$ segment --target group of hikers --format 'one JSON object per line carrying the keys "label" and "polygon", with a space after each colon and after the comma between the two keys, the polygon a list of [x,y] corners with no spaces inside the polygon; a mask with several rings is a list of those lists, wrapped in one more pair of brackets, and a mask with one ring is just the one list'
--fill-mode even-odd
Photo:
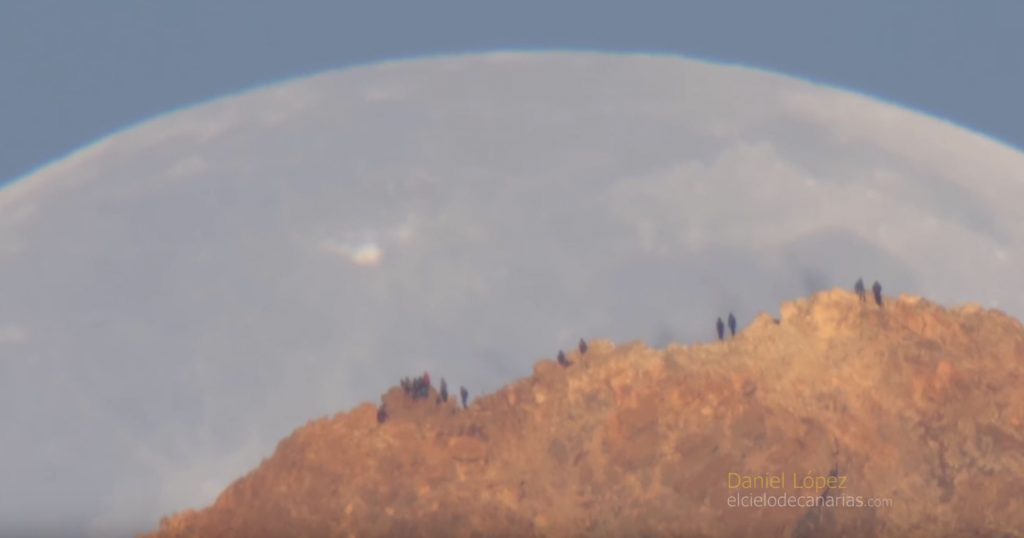
{"label": "group of hikers", "polygon": [[[429,398],[432,386],[430,376],[427,371],[423,375],[411,379],[407,377],[401,379],[400,386],[406,395],[416,400]],[[449,397],[448,388],[446,380],[442,377],[435,402],[437,404],[446,403]],[[377,419],[379,423],[385,423],[389,417],[389,414],[386,405],[382,403],[379,407],[377,413]],[[463,385],[460,389],[460,396],[463,409],[468,408],[468,391]]]}
{"label": "group of hikers", "polygon": [[[423,375],[413,378],[405,377],[400,380],[400,386],[406,395],[415,400],[430,398],[431,380],[428,372],[424,372]],[[436,404],[447,403],[449,395],[446,381],[442,377],[435,402]],[[378,407],[377,416],[377,421],[382,424],[388,420],[389,414],[386,404],[382,404]],[[567,367],[573,364],[566,356],[564,352],[560,350],[557,356],[558,363],[563,367]],[[463,410],[468,407],[468,391],[463,385],[460,389],[460,397]],[[581,355],[585,354],[588,348],[587,343],[581,338],[578,344],[578,348]]]}
{"label": "group of hikers", "polygon": [[[873,294],[874,300],[877,306],[883,307],[882,288],[879,282],[875,281],[871,289]],[[854,286],[854,290],[858,296],[861,302],[866,302],[866,289],[862,278],[858,278]],[[720,316],[716,323],[716,327],[717,335],[719,340],[724,340],[725,323]],[[733,313],[729,313],[727,321],[731,336],[735,336],[737,323]]]}
{"label": "group of hikers", "polygon": [[[874,300],[877,306],[882,307],[883,305],[882,292],[882,288],[879,282],[875,281],[872,287],[872,289]],[[859,277],[854,287],[855,291],[859,297],[861,302],[866,302],[866,290],[862,278]]]}
{"label": "group of hikers", "polygon": [[[411,379],[407,377],[401,380],[400,385],[404,392],[415,400],[429,398],[431,386],[429,373],[425,372],[422,376]],[[736,336],[737,322],[734,314],[730,312],[725,322],[720,316],[716,323],[716,329],[719,341],[725,339],[725,328],[727,323],[731,336]],[[879,282],[875,281],[871,289],[875,303],[878,307],[883,307],[882,288]],[[440,384],[438,395],[435,403],[440,404],[448,401],[448,391],[446,381],[442,378]],[[854,290],[857,294],[861,302],[866,302],[866,289],[862,278],[858,278],[854,286]],[[570,367],[573,363],[561,349],[557,355],[557,363],[563,367]],[[388,419],[388,411],[383,403],[378,410],[377,416],[378,422],[383,423]],[[467,408],[468,390],[464,387],[460,387],[461,402],[463,409]],[[581,356],[587,353],[588,346],[585,340],[581,338],[578,344],[578,349]]]}
{"label": "group of hikers", "polygon": [[[728,327],[729,327],[731,336],[735,336],[737,324],[735,316],[730,312],[728,316]],[[716,327],[717,333],[719,340],[724,340],[724,334],[725,324],[720,316],[716,323]]]}
{"label": "group of hikers", "polygon": [[[404,392],[415,400],[429,397],[429,391],[431,386],[429,373],[425,372],[423,375],[410,380],[408,377],[402,379],[400,385]],[[447,401],[447,385],[443,378],[441,384],[442,393],[445,401]]]}
{"label": "group of hikers", "polygon": [[[573,364],[566,356],[562,350],[559,350],[557,357],[557,363],[563,367],[567,367]],[[584,339],[580,338],[578,345],[578,349],[581,356],[585,354],[588,350],[588,346]]]}

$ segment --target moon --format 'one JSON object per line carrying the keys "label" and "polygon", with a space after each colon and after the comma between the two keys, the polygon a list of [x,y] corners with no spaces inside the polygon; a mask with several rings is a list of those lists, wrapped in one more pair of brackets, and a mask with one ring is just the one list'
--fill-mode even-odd
{"label": "moon", "polygon": [[867,97],[753,69],[664,56],[509,52],[391,62],[282,82],[161,116],[113,134],[0,190],[0,423],[5,434],[0,483],[18,485],[18,494],[0,496],[0,524],[6,533],[45,532],[116,537],[154,527],[162,514],[210,503],[223,488],[271,453],[279,439],[312,418],[343,411],[424,370],[478,396],[529,373],[533,362],[587,337],[686,343],[713,339],[715,318],[734,312],[742,325],[761,311],[776,312],[780,302],[824,288],[879,280],[887,294],[912,293],[949,305],[971,301],[1022,317],[1024,241],[1024,154],[955,125]]}

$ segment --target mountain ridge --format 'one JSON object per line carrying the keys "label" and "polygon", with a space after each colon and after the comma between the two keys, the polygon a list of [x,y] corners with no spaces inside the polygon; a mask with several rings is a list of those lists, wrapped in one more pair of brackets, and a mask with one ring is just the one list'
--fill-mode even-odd
{"label": "mountain ridge", "polygon": [[[591,341],[587,354],[571,353],[569,368],[545,358],[535,362],[532,373],[459,409],[454,398],[438,405],[434,396],[416,401],[394,386],[381,397],[390,419],[378,424],[376,404],[364,403],[347,412],[311,421],[280,442],[272,456],[227,488],[210,507],[167,516],[149,537],[245,536],[941,536],[949,535],[1020,536],[1024,525],[1024,397],[1017,389],[1024,374],[1024,326],[1010,315],[972,305],[947,309],[915,296],[888,298],[880,308],[845,290],[834,289],[782,304],[778,319],[762,313],[732,339],[654,349],[640,342]],[[822,499],[833,506],[729,506],[759,497]],[[786,487],[735,488],[733,476],[786,476]],[[844,506],[857,498],[883,506]],[[811,477],[813,488],[798,488],[802,477]]]}

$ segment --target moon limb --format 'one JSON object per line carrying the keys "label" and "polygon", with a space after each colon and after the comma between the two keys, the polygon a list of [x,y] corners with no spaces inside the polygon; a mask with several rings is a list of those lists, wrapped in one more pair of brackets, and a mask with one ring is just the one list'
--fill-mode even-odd
{"label": "moon limb", "polygon": [[[0,191],[0,356],[13,353],[32,360],[0,360],[0,393],[16,404],[0,406],[0,424],[21,432],[0,472],[17,484],[46,484],[39,478],[56,467],[66,494],[52,499],[40,488],[0,501],[0,521],[42,521],[41,505],[106,535],[149,528],[161,514],[212,500],[213,493],[253,465],[282,436],[308,419],[367,401],[407,372],[437,371],[480,394],[529,371],[531,361],[588,334],[624,340],[707,339],[708,321],[733,310],[741,320],[823,286],[849,286],[857,276],[949,303],[976,300],[1022,316],[1024,297],[1014,294],[1021,246],[1021,153],[935,119],[847,93],[763,72],[665,57],[516,53],[402,62],[291,81],[175,112],[113,135]],[[339,264],[311,245],[341,229],[340,249],[355,263]],[[387,230],[372,240],[344,235],[345,230]]]}

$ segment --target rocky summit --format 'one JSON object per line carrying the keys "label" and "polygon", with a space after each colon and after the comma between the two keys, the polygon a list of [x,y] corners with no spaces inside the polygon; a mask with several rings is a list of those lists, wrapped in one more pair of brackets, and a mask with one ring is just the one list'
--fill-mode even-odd
{"label": "rocky summit", "polygon": [[640,343],[591,342],[587,354],[570,353],[567,368],[548,358],[535,363],[533,374],[459,408],[456,397],[438,405],[435,396],[414,400],[396,386],[383,395],[389,419],[379,424],[374,402],[306,424],[280,443],[273,455],[225,490],[211,507],[166,517],[152,537],[236,537],[729,536],[902,536],[1024,536],[1024,330],[1020,322],[998,311],[969,306],[947,309],[916,297],[886,298],[883,308],[840,289],[783,304],[778,319],[762,314],[730,340],[654,349]]}

